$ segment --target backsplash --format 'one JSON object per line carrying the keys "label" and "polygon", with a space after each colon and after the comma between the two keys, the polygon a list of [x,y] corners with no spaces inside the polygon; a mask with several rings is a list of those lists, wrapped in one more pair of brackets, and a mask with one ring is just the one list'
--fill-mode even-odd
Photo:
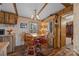
{"label": "backsplash", "polygon": [[10,28],[13,29],[13,31],[16,31],[16,29],[15,29],[17,25],[12,25],[0,24],[0,29],[5,29],[5,35],[9,34],[7,33],[7,29],[8,31]]}

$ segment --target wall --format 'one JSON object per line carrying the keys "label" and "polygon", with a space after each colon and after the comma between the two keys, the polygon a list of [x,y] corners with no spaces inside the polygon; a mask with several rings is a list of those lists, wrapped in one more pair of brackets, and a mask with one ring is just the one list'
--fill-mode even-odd
{"label": "wall", "polygon": [[73,42],[74,44],[74,48],[75,50],[79,50],[79,4],[77,3],[75,4],[74,5],[74,18],[73,22],[74,26],[73,24],[74,28],[74,34],[73,37],[74,35],[73,39],[74,38]]}
{"label": "wall", "polygon": [[[17,41],[16,39],[16,45],[20,45],[23,44],[23,41],[21,37],[22,37],[22,32],[29,32],[29,26],[28,22],[29,24],[28,20],[30,20],[30,19],[19,17],[18,19],[17,28],[16,37]],[[20,23],[27,23],[27,27],[25,28],[20,28]]]}
{"label": "wall", "polygon": [[[29,32],[29,25],[27,24],[27,28],[20,28],[20,23],[30,23],[27,21],[30,19],[20,17],[19,16],[18,21],[16,25],[10,25],[0,24],[0,29],[5,29],[6,30],[10,28],[12,28],[16,34],[15,33],[16,39],[16,46],[22,45],[23,43],[23,41],[21,37],[22,32]],[[8,32],[4,33],[7,34],[7,33]]]}

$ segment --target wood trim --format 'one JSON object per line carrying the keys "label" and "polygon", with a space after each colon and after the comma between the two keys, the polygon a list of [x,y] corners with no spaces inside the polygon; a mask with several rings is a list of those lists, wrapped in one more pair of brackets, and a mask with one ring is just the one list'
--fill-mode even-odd
{"label": "wood trim", "polygon": [[1,10],[1,12],[12,14],[16,14],[15,15],[17,14],[15,13],[4,11]]}
{"label": "wood trim", "polygon": [[18,16],[17,7],[16,8],[16,3],[13,3],[14,9],[16,13],[17,17]]}
{"label": "wood trim", "polygon": [[69,6],[61,10],[54,14],[52,14],[46,18],[44,19],[47,19],[53,16],[57,15],[62,16],[70,12],[73,13],[73,5]]}
{"label": "wood trim", "polygon": [[49,3],[45,3],[43,7],[42,7],[38,13],[38,16],[40,14],[47,5]]}
{"label": "wood trim", "polygon": [[60,3],[66,7],[72,6],[72,4],[68,3]]}
{"label": "wood trim", "polygon": [[60,49],[61,47],[61,15],[60,17]]}
{"label": "wood trim", "polygon": [[[53,41],[54,44],[53,46],[55,47],[53,48],[58,48],[58,26],[59,25],[55,24],[55,29],[54,34],[55,32],[54,37],[55,35],[54,39],[54,43]],[[57,19],[58,19],[58,15],[55,15],[55,18],[54,23],[58,22]]]}
{"label": "wood trim", "polygon": [[68,6],[70,7],[67,7],[57,13],[57,14],[61,16],[62,15],[64,15],[70,12],[73,12],[73,6]]}

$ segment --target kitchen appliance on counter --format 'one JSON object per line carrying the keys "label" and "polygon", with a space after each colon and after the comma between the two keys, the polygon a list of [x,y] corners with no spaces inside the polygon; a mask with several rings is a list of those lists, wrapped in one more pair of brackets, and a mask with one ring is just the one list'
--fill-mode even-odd
{"label": "kitchen appliance on counter", "polygon": [[0,29],[0,35],[5,35],[5,29]]}

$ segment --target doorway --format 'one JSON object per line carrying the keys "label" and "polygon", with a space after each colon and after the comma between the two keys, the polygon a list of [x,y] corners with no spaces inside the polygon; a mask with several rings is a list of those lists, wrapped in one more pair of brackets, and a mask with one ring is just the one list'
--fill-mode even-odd
{"label": "doorway", "polygon": [[64,21],[65,19],[64,23],[66,24],[66,33],[65,31],[66,37],[66,46],[69,48],[71,48],[73,44],[73,15],[71,14],[66,16],[65,15]]}

